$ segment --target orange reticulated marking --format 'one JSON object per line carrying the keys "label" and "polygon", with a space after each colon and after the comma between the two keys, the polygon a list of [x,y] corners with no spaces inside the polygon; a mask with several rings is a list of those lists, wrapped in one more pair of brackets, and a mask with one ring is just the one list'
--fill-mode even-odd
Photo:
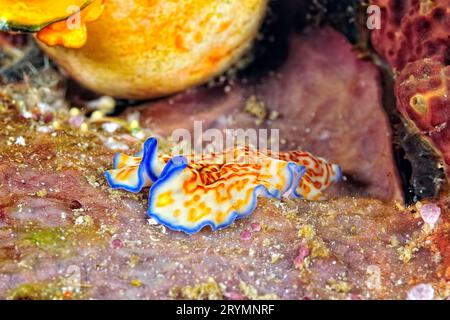
{"label": "orange reticulated marking", "polygon": [[236,202],[235,206],[234,206],[236,211],[238,211],[242,209],[242,208],[246,203],[246,201],[244,200],[238,199]]}
{"label": "orange reticulated marking", "polygon": [[[236,190],[240,192],[241,191],[243,190],[247,182],[246,182],[243,180],[239,181],[237,181],[235,185]],[[247,178],[246,180],[248,181]]]}
{"label": "orange reticulated marking", "polygon": [[231,195],[227,192],[225,187],[225,183],[219,183],[214,190],[215,194],[215,201],[219,204],[220,204],[227,201],[231,198]]}
{"label": "orange reticulated marking", "polygon": [[212,213],[212,209],[209,207],[203,206],[202,208],[198,208],[198,210],[194,208],[192,208],[189,210],[188,217],[189,222],[194,223],[195,223],[201,220],[205,217]]}
{"label": "orange reticulated marking", "polygon": [[128,179],[132,173],[139,169],[137,168],[139,167],[128,167],[123,169],[117,174],[116,178],[119,180],[123,180],[124,181]]}
{"label": "orange reticulated marking", "polygon": [[276,184],[276,189],[282,189],[286,184],[286,178],[283,172],[286,168],[286,164],[281,164],[281,163],[277,166],[279,167],[277,173],[277,174],[280,178],[280,182]]}
{"label": "orange reticulated marking", "polygon": [[[310,175],[305,175],[302,179],[305,183],[309,183],[310,184],[312,183],[312,179]],[[307,172],[308,174],[308,171]]]}
{"label": "orange reticulated marking", "polygon": [[191,222],[195,222],[196,216],[196,212],[197,212],[195,208],[191,208],[188,213],[188,220]]}
{"label": "orange reticulated marking", "polygon": [[216,215],[215,220],[218,225],[222,224],[225,218],[226,218],[226,214],[224,212],[220,211],[218,211]]}
{"label": "orange reticulated marking", "polygon": [[194,192],[197,189],[198,185],[196,181],[196,179],[195,175],[192,175],[192,177],[190,180],[186,180],[183,185],[183,190],[185,194],[190,194]]}
{"label": "orange reticulated marking", "polygon": [[[259,152],[249,148],[235,148],[224,152],[199,156],[193,154],[185,156],[186,163],[171,160],[171,156],[158,154],[158,164],[148,162],[151,172],[157,172],[170,162],[172,167],[166,167],[166,174],[164,178],[157,177],[150,191],[151,197],[156,200],[149,202],[149,213],[168,227],[190,233],[196,232],[206,224],[217,227],[224,227],[224,223],[230,223],[236,218],[249,214],[255,203],[257,189],[265,187],[263,194],[273,197],[300,195],[309,200],[317,200],[322,198],[322,192],[331,182],[336,180],[336,174],[333,166],[321,158],[317,158],[305,152],[281,153]],[[124,166],[122,171],[117,174],[118,177],[124,177],[140,167],[130,165],[137,158],[124,156],[118,159],[118,166]],[[178,165],[182,165],[183,170],[177,170]],[[144,155],[145,160],[151,158]]]}
{"label": "orange reticulated marking", "polygon": [[158,197],[156,205],[158,207],[164,207],[173,204],[175,201],[173,197],[172,196],[172,191],[168,191],[168,192],[163,193],[160,195]]}
{"label": "orange reticulated marking", "polygon": [[118,164],[117,169],[121,169],[127,166],[127,163],[124,161],[122,161]]}
{"label": "orange reticulated marking", "polygon": [[305,183],[303,183],[302,185],[303,189],[304,187],[305,193],[309,194],[311,191],[311,189],[309,185]]}
{"label": "orange reticulated marking", "polygon": [[136,167],[139,166],[141,161],[142,161],[142,157],[133,157],[122,154],[121,153],[119,160],[119,162],[116,169],[121,169],[125,167],[132,166]]}
{"label": "orange reticulated marking", "polygon": [[314,181],[313,184],[315,188],[320,190],[322,188],[322,184],[320,182],[316,181]]}
{"label": "orange reticulated marking", "polygon": [[54,23],[48,26],[37,33],[37,38],[48,46],[55,46],[60,45],[69,48],[81,48],[87,42],[87,32],[86,23],[97,20],[103,12],[104,8],[104,0],[95,0],[80,12],[76,12],[66,20]]}

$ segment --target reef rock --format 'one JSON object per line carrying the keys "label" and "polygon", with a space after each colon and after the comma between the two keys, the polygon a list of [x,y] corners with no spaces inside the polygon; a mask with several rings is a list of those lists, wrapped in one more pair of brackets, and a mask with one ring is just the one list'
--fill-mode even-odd
{"label": "reef rock", "polygon": [[450,146],[450,132],[448,127],[450,103],[449,92],[450,34],[450,14],[448,9],[450,5],[448,0],[431,1],[427,0],[404,0],[398,1],[376,0],[371,2],[381,7],[382,21],[381,28],[372,32],[372,44],[378,52],[392,67],[396,76],[395,91],[398,109],[412,128],[421,135],[423,140],[428,141],[441,155],[447,165],[447,173],[450,162],[449,152]]}
{"label": "reef rock", "polygon": [[441,151],[446,163],[450,165],[450,66],[445,66],[438,61],[427,58],[408,64],[402,71],[398,77],[396,83],[396,91],[399,110],[426,137]]}

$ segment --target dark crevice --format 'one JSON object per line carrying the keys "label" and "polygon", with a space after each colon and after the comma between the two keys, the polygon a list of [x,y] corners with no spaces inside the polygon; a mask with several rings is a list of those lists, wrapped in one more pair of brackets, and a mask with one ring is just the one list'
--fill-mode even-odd
{"label": "dark crevice", "polygon": [[44,56],[41,50],[28,38],[27,42],[24,48],[20,48],[23,52],[23,56],[18,60],[1,68],[0,69],[0,83],[4,83],[17,82],[23,81],[27,75],[33,74],[37,72],[44,67],[48,63],[48,59]]}
{"label": "dark crevice", "polygon": [[253,62],[238,74],[240,78],[249,77],[258,77],[281,66],[288,54],[288,45],[289,35],[293,32],[299,32],[308,26],[313,26],[330,25],[337,30],[346,36],[349,41],[354,44],[359,41],[359,37],[357,15],[361,8],[361,1],[357,0],[343,0],[339,1],[329,0],[308,0],[304,1],[282,0],[271,0],[269,4],[269,9],[265,20],[258,37],[252,49]]}

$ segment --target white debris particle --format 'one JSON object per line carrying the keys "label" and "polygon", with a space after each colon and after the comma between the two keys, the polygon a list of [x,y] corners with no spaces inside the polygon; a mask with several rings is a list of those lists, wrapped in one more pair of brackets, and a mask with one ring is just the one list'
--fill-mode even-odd
{"label": "white debris particle", "polygon": [[16,138],[15,143],[17,145],[25,146],[26,144],[25,139],[21,136],[20,136]]}
{"label": "white debris particle", "polygon": [[90,226],[94,225],[93,224],[93,219],[89,216],[80,216],[75,219],[75,225]]}
{"label": "white debris particle", "polygon": [[112,138],[109,138],[104,141],[104,145],[108,148],[112,150],[116,150],[125,151],[129,149],[129,148],[126,144],[119,142]]}
{"label": "white debris particle", "polygon": [[407,294],[407,299],[410,300],[433,300],[434,298],[434,288],[429,284],[419,284],[411,289]]}
{"label": "white debris particle", "polygon": [[33,117],[33,114],[29,111],[25,110],[27,111],[23,111],[22,113],[22,117],[26,118],[24,119],[29,119]]}
{"label": "white debris particle", "polygon": [[379,267],[375,265],[369,265],[366,270],[368,277],[366,281],[366,286],[367,284],[368,289],[380,289],[381,287],[381,271]]}
{"label": "white debris particle", "polygon": [[48,126],[38,126],[36,130],[38,132],[43,133],[47,133],[51,132],[52,129]]}
{"label": "white debris particle", "polygon": [[103,129],[109,133],[113,133],[117,131],[120,127],[120,125],[116,123],[112,122],[107,122],[109,123],[104,123],[102,126]]}
{"label": "white debris particle", "polygon": [[39,109],[39,111],[43,114],[47,112],[50,112],[51,111],[51,107],[46,103],[43,102],[39,102],[37,105]]}
{"label": "white debris particle", "polygon": [[153,218],[149,218],[147,221],[149,225],[153,226],[158,225],[160,224]]}

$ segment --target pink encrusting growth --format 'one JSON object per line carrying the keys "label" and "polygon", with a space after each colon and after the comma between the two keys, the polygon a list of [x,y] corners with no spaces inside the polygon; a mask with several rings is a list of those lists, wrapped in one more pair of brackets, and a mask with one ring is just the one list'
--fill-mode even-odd
{"label": "pink encrusting growth", "polygon": [[208,225],[214,230],[226,227],[233,223],[235,219],[244,217],[252,213],[256,207],[258,196],[263,195],[269,198],[295,197],[310,200],[319,200],[323,198],[322,191],[341,178],[341,169],[337,166],[303,151],[283,153],[261,152],[248,147],[238,147],[223,152],[200,155],[171,156],[157,153],[157,140],[152,138],[145,143],[143,152],[135,157],[119,154],[114,158],[114,168],[105,174],[111,187],[124,189],[131,192],[140,192],[143,187],[150,187],[148,214],[157,221],[174,230],[183,231],[190,234],[196,233]]}
{"label": "pink encrusting growth", "polygon": [[421,206],[419,210],[421,216],[424,222],[428,224],[431,228],[434,228],[440,217],[441,213],[441,209],[438,205],[431,203],[430,204],[426,204]]}
{"label": "pink encrusting growth", "polygon": [[298,268],[300,268],[305,260],[310,254],[310,250],[308,246],[304,244],[302,244],[298,249],[298,253],[296,257],[294,259],[294,265]]}

